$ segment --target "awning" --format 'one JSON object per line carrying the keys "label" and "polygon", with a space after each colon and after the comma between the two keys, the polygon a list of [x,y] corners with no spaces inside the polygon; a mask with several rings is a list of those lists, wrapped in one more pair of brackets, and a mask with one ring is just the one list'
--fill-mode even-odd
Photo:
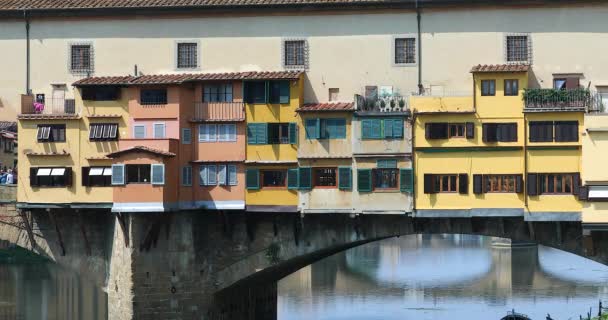
{"label": "awning", "polygon": [[89,176],[98,176],[103,175],[104,168],[96,167],[98,168],[91,168],[89,172]]}
{"label": "awning", "polygon": [[51,169],[49,168],[39,168],[37,171],[37,176],[49,176],[51,173]]}
{"label": "awning", "polygon": [[50,175],[53,176],[63,176],[65,173],[65,168],[53,168]]}
{"label": "awning", "polygon": [[111,176],[112,174],[112,168],[110,167],[106,167],[108,168],[104,168],[104,170],[103,175],[106,176]]}

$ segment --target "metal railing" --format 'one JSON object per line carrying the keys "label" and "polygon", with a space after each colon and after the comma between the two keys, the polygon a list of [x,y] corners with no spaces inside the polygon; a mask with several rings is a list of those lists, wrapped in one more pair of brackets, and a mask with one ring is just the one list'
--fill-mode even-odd
{"label": "metal railing", "polygon": [[409,99],[407,96],[403,96],[395,94],[391,95],[383,96],[371,96],[365,97],[361,95],[355,94],[355,108],[357,112],[376,112],[381,113],[402,112],[406,112],[409,108]]}
{"label": "metal railing", "polygon": [[194,120],[203,121],[241,121],[245,119],[245,105],[241,102],[195,102],[194,107]]}
{"label": "metal railing", "polygon": [[523,96],[526,111],[582,111],[597,112],[604,109],[602,105],[602,101],[600,97],[597,93],[590,90],[582,89],[526,89]]}
{"label": "metal railing", "polygon": [[43,101],[38,102],[34,100],[24,99],[22,101],[21,110],[21,114],[35,114],[50,115],[77,114],[76,105],[74,99],[59,98],[48,98]]}

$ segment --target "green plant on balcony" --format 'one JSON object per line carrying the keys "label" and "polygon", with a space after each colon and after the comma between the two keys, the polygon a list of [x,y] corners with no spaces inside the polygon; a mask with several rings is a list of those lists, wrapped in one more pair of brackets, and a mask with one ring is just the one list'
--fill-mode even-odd
{"label": "green plant on balcony", "polygon": [[591,93],[589,89],[580,88],[578,89],[570,89],[566,90],[558,89],[524,89],[523,99],[525,102],[527,107],[585,107],[589,105],[591,98]]}

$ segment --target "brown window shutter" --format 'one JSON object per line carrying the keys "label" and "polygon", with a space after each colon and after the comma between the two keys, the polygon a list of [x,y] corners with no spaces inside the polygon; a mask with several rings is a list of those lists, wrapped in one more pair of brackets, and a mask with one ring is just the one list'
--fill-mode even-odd
{"label": "brown window shutter", "polygon": [[523,191],[523,176],[521,175],[516,175],[515,180],[516,178],[515,183],[516,193],[522,193]]}
{"label": "brown window shutter", "polygon": [[459,193],[462,194],[468,194],[468,175],[466,174],[459,174]]}
{"label": "brown window shutter", "polygon": [[90,167],[82,167],[82,186],[89,186],[89,175]]}
{"label": "brown window shutter", "polygon": [[484,175],[482,181],[482,187],[483,193],[487,193],[489,192],[487,180],[488,180],[488,176]]}
{"label": "brown window shutter", "polygon": [[424,193],[427,194],[431,194],[435,193],[434,191],[433,180],[434,180],[432,174],[424,174]]}
{"label": "brown window shutter", "polygon": [[483,175],[479,174],[474,174],[473,177],[473,190],[474,194],[483,194]]}
{"label": "brown window shutter", "polygon": [[38,168],[30,168],[30,186],[38,186],[38,182],[37,175]]}
{"label": "brown window shutter", "polygon": [[466,138],[469,139],[474,139],[475,135],[474,136],[474,132],[475,126],[474,128],[474,123],[470,122],[467,122],[466,125]]}
{"label": "brown window shutter", "polygon": [[582,201],[586,201],[588,200],[589,188],[588,186],[580,186],[579,188],[578,199]]}
{"label": "brown window shutter", "polygon": [[580,175],[579,173],[575,173],[574,175],[573,173],[573,185],[572,190],[573,188],[573,194],[578,195],[580,192]]}
{"label": "brown window shutter", "polygon": [[425,126],[425,138],[428,139],[432,139],[432,128],[433,128],[432,124],[428,123],[426,123]]}
{"label": "brown window shutter", "polygon": [[66,167],[65,170],[65,186],[72,186],[73,180],[72,168],[70,167]]}
{"label": "brown window shutter", "polygon": [[577,77],[568,77],[570,78],[566,78],[566,89],[575,89],[579,88],[579,78]]}
{"label": "brown window shutter", "polygon": [[533,173],[529,173],[527,177],[527,194],[530,196],[535,196],[539,194],[538,189],[538,174]]}

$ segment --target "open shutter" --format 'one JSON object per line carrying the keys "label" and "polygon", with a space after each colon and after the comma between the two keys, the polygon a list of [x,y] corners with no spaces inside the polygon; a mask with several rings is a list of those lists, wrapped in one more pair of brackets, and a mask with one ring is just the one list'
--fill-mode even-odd
{"label": "open shutter", "polygon": [[404,127],[404,123],[403,119],[399,118],[400,119],[393,119],[393,138],[394,138],[398,139],[403,138]]}
{"label": "open shutter", "polygon": [[156,185],[164,185],[165,183],[165,168],[164,164],[152,164],[151,167],[151,184]]}
{"label": "open shutter", "polygon": [[433,175],[431,174],[424,174],[424,193],[427,194],[431,194],[435,193],[433,183]]}
{"label": "open shutter", "polygon": [[251,190],[256,190],[260,189],[259,176],[259,170],[257,169],[247,169],[246,172],[246,189]]}
{"label": "open shutter", "polygon": [[462,194],[468,194],[468,175],[466,174],[459,174],[459,193]]}
{"label": "open shutter", "polygon": [[320,139],[320,119],[316,118],[312,119],[306,119],[305,124],[306,138],[309,139]]}
{"label": "open shutter", "polygon": [[432,124],[428,123],[427,123],[425,125],[425,137],[428,141],[428,139],[432,139]]}
{"label": "open shutter", "polygon": [[124,185],[125,183],[125,166],[122,164],[115,164],[113,165],[112,166],[112,177],[111,179],[112,185]]}
{"label": "open shutter", "polygon": [[339,167],[338,170],[339,189],[342,190],[352,190],[352,169],[349,167]]}
{"label": "open shutter", "polygon": [[300,189],[307,190],[312,189],[312,168],[308,167],[302,167],[300,168],[299,169],[299,179],[298,183]]}
{"label": "open shutter", "polygon": [[256,144],[267,144],[268,142],[268,123],[259,123],[258,125],[257,123],[256,136]]}
{"label": "open shutter", "polygon": [[287,174],[287,185],[288,189],[298,189],[298,178],[299,170],[297,169],[288,169]]}
{"label": "open shutter", "polygon": [[288,81],[280,81],[279,86],[279,103],[282,104],[288,104],[290,101],[290,82]]}
{"label": "open shutter", "polygon": [[527,194],[530,196],[535,196],[539,194],[538,189],[538,174],[533,173],[529,173],[527,177]]}
{"label": "open shutter", "polygon": [[298,139],[297,130],[297,123],[289,123],[289,128],[288,126],[289,134],[289,143],[292,144],[297,144]]}
{"label": "open shutter", "polygon": [[483,175],[479,174],[474,174],[473,177],[473,193],[476,194],[483,194]]}
{"label": "open shutter", "polygon": [[89,178],[88,180],[89,175],[90,167],[82,167],[81,170],[81,178],[82,186],[89,186]]}
{"label": "open shutter", "polygon": [[588,200],[589,188],[588,186],[581,186],[579,187],[578,200],[582,201],[586,201]]}
{"label": "open shutter", "polygon": [[235,165],[228,165],[228,184],[231,186],[235,186],[238,184],[237,171],[237,166]]}
{"label": "open shutter", "polygon": [[521,175],[516,175],[515,179],[515,183],[516,193],[522,193],[523,191],[523,176]]}
{"label": "open shutter", "polygon": [[580,191],[580,175],[579,173],[575,173],[574,175],[573,173],[573,185],[572,190],[573,188],[573,194],[578,195]]}
{"label": "open shutter", "polygon": [[371,192],[372,190],[372,170],[370,169],[358,169],[358,191],[361,192]]}
{"label": "open shutter", "polygon": [[474,134],[475,127],[473,122],[467,122],[466,125],[466,139],[474,139],[475,135]]}
{"label": "open shutter", "polygon": [[400,191],[403,192],[407,192],[412,193],[413,191],[413,185],[414,181],[413,176],[413,172],[411,168],[407,168],[403,169],[400,169]]}
{"label": "open shutter", "polygon": [[30,186],[32,186],[33,187],[38,185],[37,173],[38,169],[39,168],[32,168],[31,166],[30,171],[30,178],[29,176],[30,182]]}
{"label": "open shutter", "polygon": [[253,123],[249,123],[248,125],[247,123],[247,143],[251,145],[256,144],[257,144],[256,138],[257,128],[257,124]]}
{"label": "open shutter", "polygon": [[227,183],[227,166],[225,165],[218,165],[218,184],[221,185],[226,185]]}
{"label": "open shutter", "polygon": [[72,186],[73,182],[73,172],[71,167],[66,167],[65,169],[64,176],[65,182],[65,186],[69,186],[68,187]]}

